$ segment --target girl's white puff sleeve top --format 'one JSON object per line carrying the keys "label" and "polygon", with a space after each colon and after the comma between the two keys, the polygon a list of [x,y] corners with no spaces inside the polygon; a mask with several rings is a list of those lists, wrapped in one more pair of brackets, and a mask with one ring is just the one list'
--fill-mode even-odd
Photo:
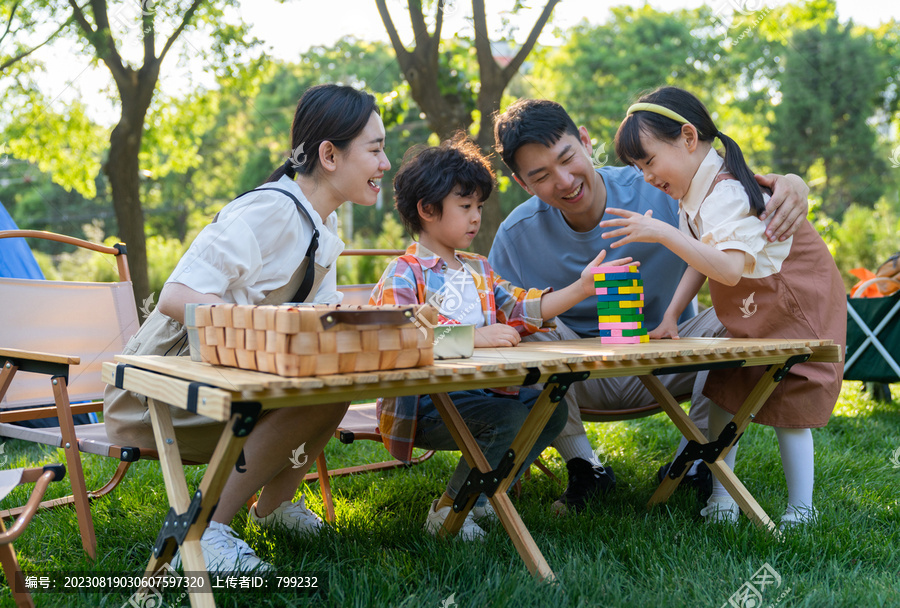
{"label": "girl's white puff sleeve top", "polygon": [[257,305],[269,292],[286,285],[302,261],[312,238],[313,228],[289,197],[279,192],[264,192],[268,188],[277,187],[291,192],[304,206],[319,232],[319,243],[315,258],[317,264],[330,268],[313,299],[316,303],[339,304],[344,295],[337,291],[335,261],[345,247],[337,233],[337,215],[332,212],[324,223],[295,182],[283,176],[278,182],[264,184],[261,191],[251,193],[232,201],[221,210],[216,221],[203,228],[180,261],[167,282],[180,283],[198,292],[218,295],[228,303]]}
{"label": "girl's white puff sleeve top", "polygon": [[[739,250],[745,252],[745,264],[742,276],[748,278],[763,278],[779,272],[791,248],[792,237],[782,242],[769,243],[764,232],[772,216],[762,221],[751,211],[749,196],[739,181],[732,179],[720,180],[707,196],[716,177],[723,169],[724,160],[712,148],[696,172],[688,192],[680,202],[680,229],[719,250]],[[764,194],[764,200],[768,202],[768,196]]]}

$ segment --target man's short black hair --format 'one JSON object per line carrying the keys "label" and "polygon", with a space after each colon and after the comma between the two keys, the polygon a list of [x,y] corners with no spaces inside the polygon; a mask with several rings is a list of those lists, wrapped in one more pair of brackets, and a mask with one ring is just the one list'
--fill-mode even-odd
{"label": "man's short black hair", "polygon": [[579,130],[561,104],[549,100],[531,99],[522,99],[509,106],[505,112],[496,116],[494,128],[495,148],[508,168],[518,175],[519,170],[514,158],[519,148],[530,143],[539,143],[549,148],[556,144],[564,134],[569,134],[579,138]]}
{"label": "man's short black hair", "polygon": [[444,141],[439,146],[411,148],[407,153],[403,163],[393,180],[395,204],[403,224],[411,234],[416,235],[422,231],[422,224],[417,205],[421,201],[424,207],[441,216],[443,199],[458,187],[460,195],[466,197],[476,192],[481,203],[489,197],[494,186],[495,176],[489,161],[481,151],[479,147],[462,133],[457,133],[453,138]]}

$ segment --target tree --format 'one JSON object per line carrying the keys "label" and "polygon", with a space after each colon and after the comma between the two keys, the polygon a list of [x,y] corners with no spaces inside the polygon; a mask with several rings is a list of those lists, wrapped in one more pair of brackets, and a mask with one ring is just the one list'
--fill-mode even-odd
{"label": "tree", "polygon": [[[156,7],[153,0],[128,0],[124,3],[106,0],[92,0],[79,4],[75,0],[39,1],[32,2],[33,9],[44,8],[52,14],[65,16],[61,32],[82,42],[86,53],[107,67],[112,77],[120,109],[119,118],[109,137],[109,148],[102,169],[109,185],[120,237],[127,245],[136,301],[142,301],[149,293],[144,219],[139,178],[145,122],[153,100],[164,62],[185,32],[206,29],[203,33],[213,40],[212,50],[218,70],[227,71],[253,41],[242,42],[247,33],[242,24],[232,24],[225,21],[223,7],[236,7],[236,0],[188,0]],[[37,162],[45,151],[32,147],[30,153],[21,156]],[[54,179],[64,179],[65,167],[56,167]],[[19,141],[20,150],[28,147],[27,142]],[[134,50],[138,50],[138,59],[131,59]]]}
{"label": "tree", "polygon": [[795,32],[788,51],[781,86],[782,103],[776,107],[774,130],[781,134],[781,143],[775,150],[774,163],[776,170],[803,173],[811,171],[819,179],[813,184],[823,201],[823,209],[831,215],[840,215],[853,201],[871,207],[885,191],[882,176],[886,169],[885,160],[876,154],[876,134],[867,122],[876,112],[879,78],[871,37],[867,35],[854,35],[850,26],[842,25],[834,18],[823,28],[817,27]]}
{"label": "tree", "polygon": [[645,5],[639,9],[625,6],[611,8],[611,17],[607,24],[595,26],[584,23],[571,30],[564,45],[550,52],[545,63],[534,70],[544,96],[563,104],[578,124],[585,125],[598,143],[595,156],[614,158],[612,147],[613,138],[628,106],[642,93],[666,84],[672,84],[691,89],[693,84],[703,82],[708,87],[712,79],[709,73],[719,62],[722,51],[711,27],[712,19],[708,9],[685,10],[669,13]]}
{"label": "tree", "polygon": [[[474,122],[473,109],[479,112],[479,123],[475,141],[486,153],[490,153],[493,142],[493,116],[500,108],[503,93],[530,53],[559,0],[548,0],[532,28],[526,40],[505,66],[495,60],[488,30],[484,0],[472,0],[474,35],[474,47],[477,60],[479,85],[472,105],[473,93],[461,80],[458,74],[454,75],[442,64],[441,37],[446,0],[436,0],[433,32],[429,32],[421,0],[408,0],[408,11],[414,34],[415,47],[407,49],[400,39],[385,0],[375,0],[395,53],[398,64],[409,85],[412,97],[425,114],[430,128],[443,140],[458,130],[469,132]],[[488,252],[502,217],[498,194],[494,192],[484,208],[481,228],[472,246],[477,252]],[[520,2],[516,2],[515,9],[520,8]]]}
{"label": "tree", "polygon": [[41,36],[40,42],[29,43],[21,40],[13,41],[12,48],[5,48],[5,44],[11,32],[31,32],[40,25],[43,16],[41,2],[36,6],[25,6],[21,0],[16,0],[0,9],[0,24],[5,20],[5,26],[0,25],[4,30],[0,36],[0,75],[6,76],[9,69],[14,66],[21,67],[23,60],[36,51],[53,40],[59,34],[68,27],[72,20],[68,19],[48,34]]}

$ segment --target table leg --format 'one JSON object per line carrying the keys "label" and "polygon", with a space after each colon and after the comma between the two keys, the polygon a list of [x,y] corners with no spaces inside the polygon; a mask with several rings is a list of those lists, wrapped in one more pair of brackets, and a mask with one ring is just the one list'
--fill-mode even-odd
{"label": "table leg", "polygon": [[[236,413],[226,425],[201,482],[199,490],[192,499],[189,495],[168,404],[147,399],[168,498],[175,515],[186,514],[192,507],[197,508],[192,503],[199,498],[199,507],[193,522],[182,521],[182,525],[189,525],[180,548],[184,571],[203,577],[206,592],[192,592],[189,597],[193,608],[214,606],[214,596],[208,592],[210,584],[199,540],[207,527],[213,510],[249,433],[238,436],[233,430],[245,414]],[[169,563],[177,548],[175,539],[169,537],[158,554],[155,549],[146,569],[147,574],[156,574]],[[164,528],[170,523],[168,516]]]}
{"label": "table leg", "polygon": [[[784,368],[780,365],[772,365],[762,377],[741,406],[732,421],[736,427],[733,439],[726,445],[721,445],[715,461],[707,461],[710,470],[722,484],[747,516],[758,525],[774,531],[775,525],[747,489],[723,460],[730,450],[734,446],[753,418],[777,386],[783,374]],[[716,441],[707,441],[657,377],[649,375],[640,377],[645,386],[685,437],[702,445],[712,444]],[[684,471],[678,479],[665,478],[649,501],[648,507],[667,500],[684,476]],[[688,467],[693,463],[687,462]]]}
{"label": "table leg", "polygon": [[[555,576],[511,502],[506,491],[533,445],[558,403],[551,401],[549,395],[556,385],[548,384],[536,402],[510,447],[515,451],[515,463],[505,478],[499,481],[499,486],[489,499],[503,526],[532,575],[544,580],[555,581]],[[484,473],[489,473],[492,469],[452,401],[446,393],[430,395],[434,403],[470,467]],[[459,531],[469,511],[477,499],[477,494],[472,494],[461,511],[455,512],[452,508],[444,524],[445,534],[454,534]]]}

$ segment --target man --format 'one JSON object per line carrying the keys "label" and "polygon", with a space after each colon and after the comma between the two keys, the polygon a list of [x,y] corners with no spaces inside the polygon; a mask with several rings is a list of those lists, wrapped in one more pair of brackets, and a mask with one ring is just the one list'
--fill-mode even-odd
{"label": "man", "polygon": [[[519,184],[533,197],[518,206],[500,225],[488,260],[502,277],[525,288],[562,287],[572,282],[591,258],[614,241],[603,237],[599,225],[608,206],[644,213],[652,209],[653,217],[678,226],[678,203],[643,180],[640,172],[630,167],[593,167],[590,138],[585,127],[578,128],[560,104],[546,100],[519,100],[495,118],[495,147]],[[637,377],[588,380],[574,384],[567,394],[569,422],[552,444],[565,459],[569,478],[565,493],[553,504],[558,512],[581,510],[592,498],[615,487],[615,477],[611,467],[603,465],[591,449],[579,413],[580,406],[614,410],[651,404],[655,401]],[[616,257],[629,256],[640,262],[645,291],[645,322],[647,328],[658,328],[687,264],[658,244],[630,243],[616,249]],[[770,240],[789,238],[806,217],[808,188],[798,176],[764,176],[756,179],[775,190],[761,219],[772,218],[767,229]],[[557,330],[529,337],[538,340],[564,340],[599,336],[596,306],[589,298],[557,318]],[[692,394],[691,419],[706,434],[708,401],[702,394],[706,372],[663,375],[659,378],[673,395]],[[711,308],[699,314],[691,304],[679,320],[678,332],[650,331],[651,338],[716,336],[725,332]],[[707,467],[693,467],[686,480],[705,491],[711,482]],[[664,476],[667,465],[659,471]]]}

